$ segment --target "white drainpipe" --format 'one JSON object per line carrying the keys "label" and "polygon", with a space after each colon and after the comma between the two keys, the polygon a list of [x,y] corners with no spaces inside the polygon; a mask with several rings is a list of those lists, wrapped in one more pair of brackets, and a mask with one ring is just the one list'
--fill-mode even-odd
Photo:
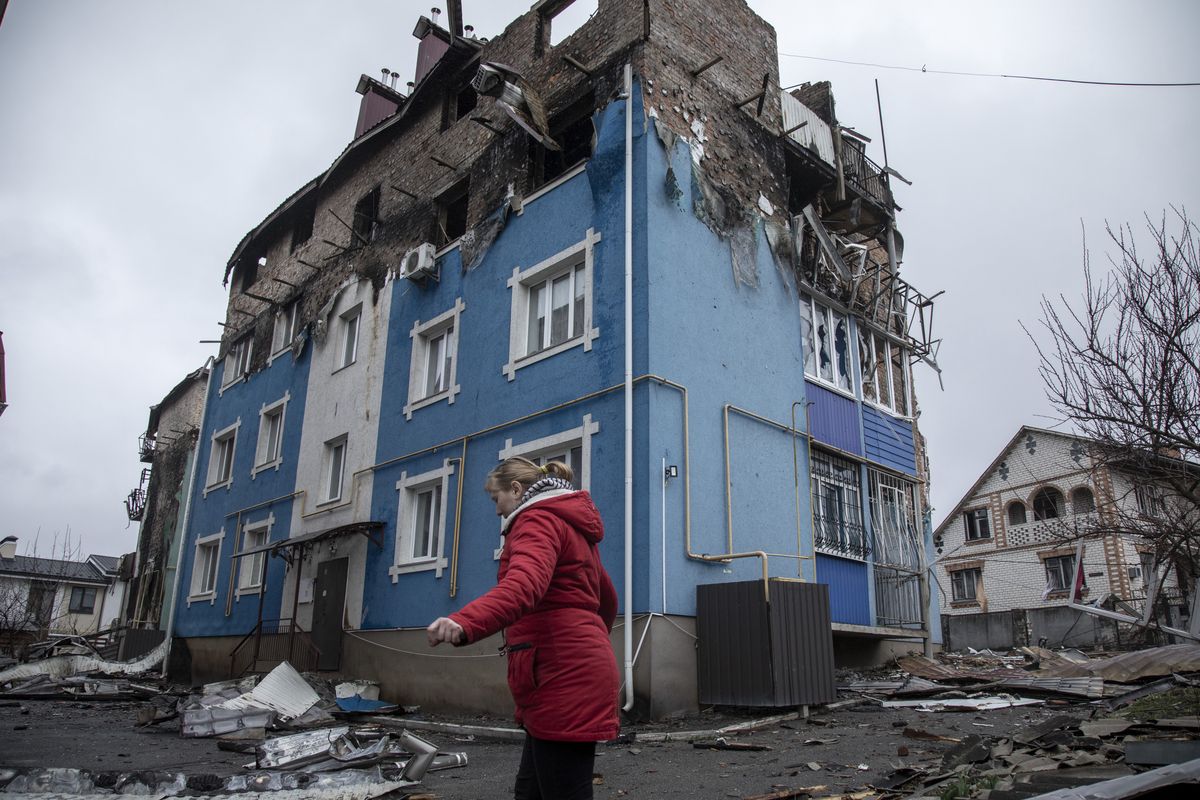
{"label": "white drainpipe", "polygon": [[627,63],[624,71],[625,109],[625,220],[624,259],[624,295],[625,375],[624,398],[625,431],[624,454],[624,649],[625,699],[623,710],[629,711],[634,703],[633,668],[633,568],[632,557],[633,535],[633,386],[632,239],[633,226],[632,209],[633,158],[632,149],[632,63]]}

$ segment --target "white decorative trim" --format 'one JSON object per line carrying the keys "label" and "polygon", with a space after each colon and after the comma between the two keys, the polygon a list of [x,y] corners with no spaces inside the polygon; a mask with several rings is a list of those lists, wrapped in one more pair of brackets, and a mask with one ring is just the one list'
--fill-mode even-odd
{"label": "white decorative trim", "polygon": [[[237,435],[240,428],[241,420],[239,416],[234,423],[211,434],[210,440],[209,461],[206,476],[206,485],[201,495],[206,498],[210,492],[223,488],[228,489],[232,484],[235,472],[234,467],[236,456]],[[234,444],[230,457],[230,466],[228,479],[217,483],[208,483],[212,480],[214,451],[216,442],[229,437],[231,431]]]}
{"label": "white decorative trim", "polygon": [[[224,391],[239,382],[248,379],[250,363],[253,357],[253,332],[248,332],[239,336],[232,344],[230,349],[222,360],[222,374],[221,385],[218,391],[218,396],[223,396]],[[241,345],[244,341],[248,350],[245,358],[246,370],[240,373],[235,373],[232,378],[228,374],[229,360],[235,346]]]}
{"label": "white decorative trim", "polygon": [[[509,381],[515,380],[516,370],[581,345],[586,353],[591,351],[593,342],[600,334],[599,329],[593,326],[594,246],[601,241],[601,234],[592,228],[588,228],[582,241],[524,270],[516,266],[507,282],[511,297],[509,360],[501,369]],[[529,288],[577,266],[577,257],[583,255],[584,274],[584,327],[583,334],[533,354],[526,355],[526,334],[529,310]]]}
{"label": "white decorative trim", "polygon": [[[461,392],[461,387],[457,381],[458,352],[461,335],[460,317],[466,306],[461,298],[456,298],[454,306],[441,314],[423,323],[419,320],[414,321],[410,334],[411,341],[408,401],[403,410],[406,420],[411,420],[413,411],[444,400],[449,404],[453,404],[457,394]],[[450,328],[454,329],[453,346],[448,388],[434,395],[420,396],[423,387],[429,340]]]}
{"label": "white decorative trim", "polygon": [[[447,518],[449,477],[454,474],[455,465],[447,458],[440,468],[410,477],[407,472],[402,472],[396,486],[398,496],[394,561],[389,571],[393,584],[397,583],[399,574],[433,570],[439,579],[449,564],[444,556],[445,534]],[[419,492],[440,484],[439,520],[433,549],[434,557],[417,560],[402,555],[405,549],[411,550],[411,528],[414,523],[412,500]]]}
{"label": "white decorative trim", "polygon": [[[197,601],[208,600],[210,605],[215,604],[216,592],[216,584],[219,579],[221,545],[225,535],[223,526],[218,532],[207,536],[197,538],[194,544],[193,556],[187,601],[188,606]],[[196,575],[197,557],[201,548],[214,542],[217,544],[215,559],[217,567],[213,586],[209,591],[196,592],[197,573]]]}
{"label": "white decorative trim", "polygon": [[283,459],[283,439],[286,422],[286,408],[290,399],[290,392],[285,391],[283,397],[271,404],[262,404],[259,415],[259,434],[255,449],[255,462],[260,458],[263,444],[263,423],[266,415],[275,410],[282,407],[280,418],[278,454],[275,458],[267,462],[257,463],[253,466],[250,474],[252,479],[260,472],[272,468],[278,471]]}
{"label": "white decorative trim", "polygon": [[[248,533],[265,530],[265,539],[263,544],[270,542],[271,532],[275,523],[274,513],[269,513],[267,517],[253,522],[243,522],[241,533],[241,544],[234,551],[244,550]],[[243,595],[257,595],[262,593],[263,586],[261,582],[243,587],[242,575],[248,560],[253,564],[254,556],[238,558],[237,572],[235,584],[235,599]],[[268,551],[262,551],[260,554],[265,560],[268,556]],[[261,579],[261,570],[259,575],[254,577],[257,580]]]}

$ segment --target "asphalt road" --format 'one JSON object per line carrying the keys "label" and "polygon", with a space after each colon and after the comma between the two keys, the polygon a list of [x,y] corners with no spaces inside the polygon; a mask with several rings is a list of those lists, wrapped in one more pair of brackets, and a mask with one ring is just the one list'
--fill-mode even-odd
{"label": "asphalt road", "polygon": [[[654,743],[635,740],[638,733],[708,730],[781,712],[767,709],[754,714],[702,713],[666,724],[627,726],[624,741],[599,745],[597,752],[595,798],[745,798],[797,787],[824,787],[813,795],[855,790],[901,766],[935,766],[951,743],[906,737],[906,727],[958,739],[973,733],[998,738],[1062,712],[1086,716],[1086,706],[1058,707],[1036,706],[985,712],[921,712],[862,706],[780,723],[729,740],[770,748],[753,751],[700,749],[687,742]],[[175,721],[141,729],[135,725],[135,712],[140,703],[24,700],[18,706],[0,705],[0,767],[79,767],[98,772],[155,770],[224,776],[247,772],[243,766],[254,757],[220,750],[213,739],[183,739]],[[520,744],[439,733],[419,733],[445,750],[468,753],[469,766],[427,774],[424,784],[426,791],[446,800],[471,800],[511,796],[511,782],[520,754]],[[511,723],[499,719],[443,720],[507,728]]]}

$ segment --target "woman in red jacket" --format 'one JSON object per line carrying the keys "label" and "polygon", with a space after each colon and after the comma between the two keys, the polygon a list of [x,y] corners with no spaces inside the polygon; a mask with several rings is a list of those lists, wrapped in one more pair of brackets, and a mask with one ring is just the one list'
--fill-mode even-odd
{"label": "woman in red jacket", "polygon": [[508,662],[508,682],[516,705],[515,718],[527,733],[513,793],[517,799],[580,800],[591,798],[595,742],[614,739],[620,730],[617,712],[618,674],[609,636],[616,614],[616,592],[597,551],[604,529],[598,512],[587,491],[574,491],[570,466],[557,461],[541,466],[520,457],[507,459],[490,472],[485,486],[502,520],[504,539],[496,586],[460,611],[433,621],[426,630],[431,647],[446,641],[457,645],[477,641],[504,629]]}

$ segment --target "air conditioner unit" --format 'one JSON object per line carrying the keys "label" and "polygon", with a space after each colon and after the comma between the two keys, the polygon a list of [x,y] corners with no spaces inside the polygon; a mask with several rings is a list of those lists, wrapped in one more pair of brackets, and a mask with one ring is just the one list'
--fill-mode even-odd
{"label": "air conditioner unit", "polygon": [[416,281],[422,281],[430,277],[438,280],[437,263],[435,256],[436,248],[432,243],[424,242],[407,252],[402,259],[400,266],[400,277]]}

